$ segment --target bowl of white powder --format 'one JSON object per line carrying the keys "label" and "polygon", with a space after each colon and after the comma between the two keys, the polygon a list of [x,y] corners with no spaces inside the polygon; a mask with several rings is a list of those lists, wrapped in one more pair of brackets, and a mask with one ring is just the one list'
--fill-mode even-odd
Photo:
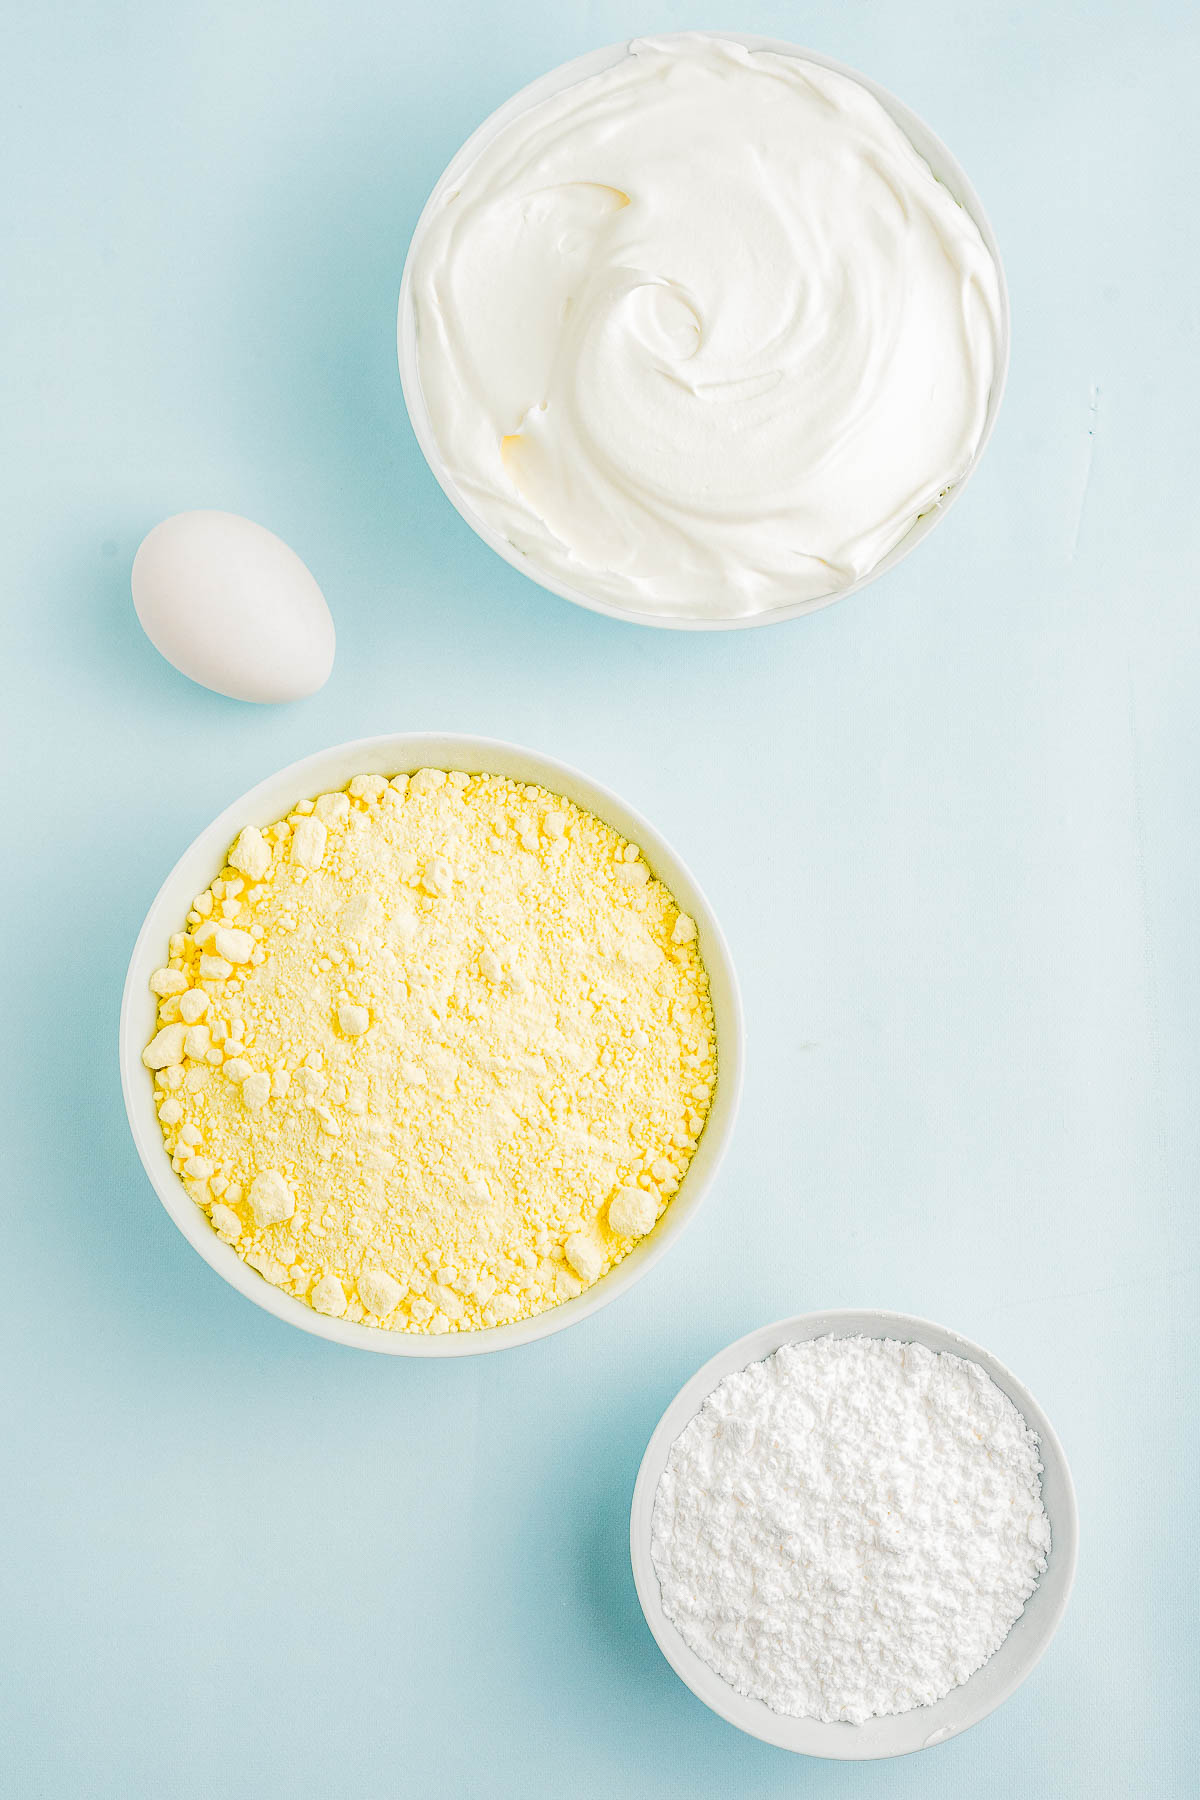
{"label": "bowl of white powder", "polygon": [[546,588],[587,608],[648,626],[727,630],[788,619],[855,591],[897,565],[945,515],[979,462],[999,410],[1009,355],[1008,299],[997,244],[978,197],[957,161],[922,121],[878,84],[822,55],[779,40],[740,34],[679,33],[600,48],[538,79],[490,115],[451,161],[418,220],[404,268],[397,327],[404,400],[421,449],[448,498],[487,545]]}
{"label": "bowl of white powder", "polygon": [[888,1311],[834,1311],[791,1318],[763,1327],[718,1353],[684,1386],[659,1422],[638,1472],[631,1513],[631,1555],[638,1596],[650,1630],[674,1671],[709,1708],[753,1737],[799,1753],[836,1759],[874,1759],[935,1746],[983,1719],[1011,1694],[1040,1660],[1065,1611],[1075,1571],[1078,1525],[1072,1477],[1053,1427],[1029,1391],[990,1353],[936,1324]]}
{"label": "bowl of white powder", "polygon": [[562,1330],[618,1297],[655,1264],[694,1216],[729,1143],[741,1091],[742,1025],[736,978],[718,923],[689,870],[647,819],[588,777],[547,755],[481,737],[409,734],[370,738],[324,750],[270,776],[228,807],[184,852],[153,901],[131,956],[118,1042],[123,1091],[135,1145],[155,1193],[187,1241],[230,1286],[279,1319],[340,1344],[394,1355],[446,1357],[502,1350]]}

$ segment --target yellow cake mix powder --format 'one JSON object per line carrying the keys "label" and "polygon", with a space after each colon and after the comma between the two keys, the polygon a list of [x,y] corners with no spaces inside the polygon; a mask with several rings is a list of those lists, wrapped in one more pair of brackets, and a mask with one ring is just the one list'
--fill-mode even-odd
{"label": "yellow cake mix powder", "polygon": [[219,1235],[265,1279],[324,1313],[390,1329],[435,1333],[493,1327],[565,1302],[602,1277],[652,1228],[680,1184],[704,1126],[717,1076],[713,1016],[695,928],[633,846],[600,819],[549,791],[495,776],[425,768],[410,776],[362,775],[267,827],[242,830],[218,879],[197,900],[150,985],[159,998],[157,1030],[143,1057],[154,1076],[160,1125],[174,1168]]}

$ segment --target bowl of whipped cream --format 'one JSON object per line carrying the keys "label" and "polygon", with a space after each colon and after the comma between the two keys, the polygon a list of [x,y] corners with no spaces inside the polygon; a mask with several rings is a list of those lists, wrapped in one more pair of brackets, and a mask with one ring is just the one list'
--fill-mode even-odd
{"label": "bowl of whipped cream", "polygon": [[876,1759],[934,1747],[988,1716],[1026,1679],[1050,1643],[1066,1609],[1076,1567],[1078,1520],[1070,1469],[1050,1422],[1028,1390],[989,1352],[936,1324],[897,1313],[871,1310],[813,1313],[766,1325],[718,1353],[681,1389],[652,1435],[637,1478],[631,1510],[631,1554],[637,1593],[649,1628],[674,1672],[715,1713],[760,1740],[800,1753],[835,1759]]}
{"label": "bowl of whipped cream", "polygon": [[790,619],[857,590],[897,565],[942,518],[976,468],[998,415],[1010,351],[1007,291],[994,235],[967,175],[925,123],[873,81],[817,53],[761,36],[683,33],[608,46],[560,67],[515,95],[470,136],[436,185],[412,236],[399,296],[398,345],[404,396],[420,448],[449,499],[486,544],[544,587],[584,607],[647,626],[728,630]]}

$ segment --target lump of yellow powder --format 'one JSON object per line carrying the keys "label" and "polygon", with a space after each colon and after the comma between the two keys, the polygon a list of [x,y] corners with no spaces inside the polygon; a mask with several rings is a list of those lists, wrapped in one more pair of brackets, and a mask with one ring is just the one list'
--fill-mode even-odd
{"label": "lump of yellow powder", "polygon": [[176,1171],[225,1241],[266,1278],[325,1314],[391,1329],[436,1333],[484,1328],[557,1306],[603,1276],[653,1226],[683,1179],[710,1107],[717,1072],[712,1011],[695,927],[631,845],[600,820],[558,795],[499,776],[425,769],[407,777],[357,776],[343,791],[300,802],[286,820],[241,831],[217,880],[197,899],[150,984],[159,1001],[155,1033],[143,1056],[157,1086],[160,1125]]}

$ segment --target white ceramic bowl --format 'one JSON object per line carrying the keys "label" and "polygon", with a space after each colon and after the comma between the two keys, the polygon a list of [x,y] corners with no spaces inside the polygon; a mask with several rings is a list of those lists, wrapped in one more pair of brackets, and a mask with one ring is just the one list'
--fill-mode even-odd
{"label": "white ceramic bowl", "polygon": [[[662,1652],[681,1679],[713,1711],[748,1734],[793,1752],[839,1760],[866,1760],[901,1755],[938,1744],[979,1722],[1010,1696],[1040,1660],[1064,1614],[1074,1577],[1077,1555],[1078,1523],[1075,1493],[1064,1453],[1049,1420],[1028,1390],[987,1351],[938,1325],[897,1312],[844,1310],[802,1315],[762,1327],[720,1351],[683,1387],[664,1414],[649,1443],[637,1477],[631,1512],[631,1554],[636,1587],[645,1618]],[[875,1718],[860,1725],[787,1717],[737,1693],[690,1649],[663,1611],[658,1580],[651,1559],[651,1520],[656,1493],[671,1447],[723,1377],[766,1357],[787,1342],[858,1334],[914,1342],[976,1362],[1013,1402],[1041,1440],[1043,1502],[1051,1524],[1052,1546],[1046,1571],[1002,1646],[983,1667],[941,1701],[892,1717]]]}
{"label": "white ceramic bowl", "polygon": [[[730,630],[776,623],[811,612],[861,590],[900,563],[929,534],[963,492],[991,437],[1006,383],[1010,350],[1010,314],[1006,281],[996,237],[972,184],[946,146],[917,115],[876,82],[837,60],[784,40],[737,32],[713,32],[716,36],[750,48],[797,56],[851,78],[869,91],[894,119],[939,180],[972,217],[995,264],[1000,288],[1000,314],[996,372],[980,442],[968,470],[938,505],[920,517],[903,539],[861,579],[829,595],[732,618],[668,616],[636,611],[563,581],[534,561],[474,510],[436,444],[419,377],[412,286],[412,267],[427,221],[447,190],[456,184],[483,148],[516,117],[562,91],[620,62],[628,53],[628,41],[602,47],[558,67],[522,89],[488,117],[464,143],[438,181],[416,224],[402,275],[398,317],[398,354],[403,393],[413,429],[425,458],[446,495],[479,537],[509,563],[549,590],[585,608],[630,622],[653,627],[689,630]],[[666,41],[679,34],[655,34]]]}
{"label": "white ceramic bowl", "polygon": [[[142,1164],[167,1213],[193,1247],[234,1288],[278,1318],[334,1342],[387,1354],[426,1357],[462,1356],[504,1349],[541,1338],[580,1321],[628,1290],[667,1251],[693,1217],[721,1162],[734,1126],[742,1082],[743,1028],[737,983],[727,946],[707,901],[686,867],[651,824],[611,792],[554,758],[494,740],[467,736],[410,734],[369,738],[323,750],[270,776],[228,807],[190,846],[167,877],[150,908],[133,950],[124,990],[118,1036],[121,1079],[129,1123]],[[434,1336],[375,1328],[325,1316],[264,1280],[218,1237],[173,1170],[164,1147],[153,1098],[153,1078],[141,1063],[142,1050],[154,1032],[157,1001],[148,988],[149,976],[165,962],[169,937],[180,928],[194,896],[213,881],[235,836],[246,823],[267,824],[286,814],[300,800],[343,785],[358,772],[393,775],[424,766],[503,774],[559,792],[603,819],[642,848],[647,862],[697,924],[699,948],[708,973],[718,1049],[718,1079],[707,1123],[688,1171],[659,1224],[614,1270],[575,1299],[529,1319],[491,1329]]]}

